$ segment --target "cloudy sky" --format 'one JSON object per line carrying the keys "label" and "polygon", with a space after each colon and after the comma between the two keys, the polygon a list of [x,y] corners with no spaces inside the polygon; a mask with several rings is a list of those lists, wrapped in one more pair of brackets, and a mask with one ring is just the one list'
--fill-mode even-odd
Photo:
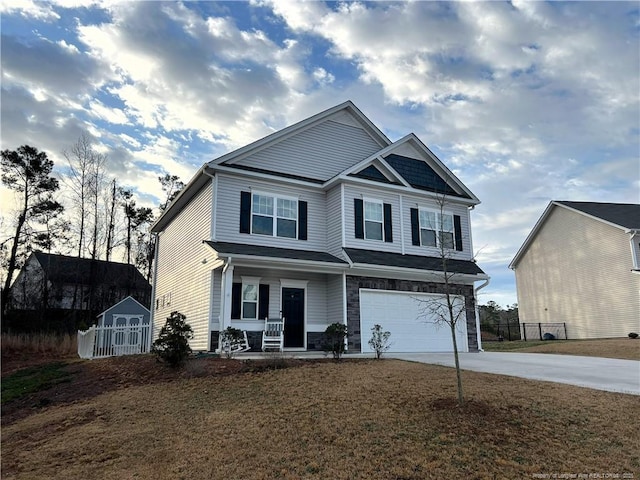
{"label": "cloudy sky", "polygon": [[[640,184],[640,16],[638,2],[513,2],[451,3],[421,2],[328,3],[318,2],[107,2],[83,0],[36,1],[16,0],[0,2],[2,83],[1,104],[1,148],[10,150],[27,143],[46,152],[61,167],[63,150],[70,147],[84,130],[95,138],[99,149],[108,155],[108,172],[138,192],[142,204],[157,205],[161,192],[156,176],[171,172],[187,181],[204,162],[350,98],[392,141],[414,131],[483,202],[473,212],[473,239],[479,264],[493,279],[482,293],[481,304],[492,299],[505,306],[516,301],[514,276],[507,266],[550,199],[638,203]],[[4,224],[10,216],[6,189],[1,196]]]}

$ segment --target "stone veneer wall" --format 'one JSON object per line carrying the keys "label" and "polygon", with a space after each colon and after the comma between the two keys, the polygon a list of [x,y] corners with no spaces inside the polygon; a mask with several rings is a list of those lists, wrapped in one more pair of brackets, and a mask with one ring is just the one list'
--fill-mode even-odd
{"label": "stone veneer wall", "polygon": [[[444,284],[435,282],[424,282],[370,277],[346,276],[347,298],[348,351],[359,354],[361,350],[362,335],[360,328],[360,303],[359,292],[360,288],[426,293],[445,294]],[[473,285],[450,285],[451,294],[464,296],[467,313],[467,331],[469,351],[478,351],[475,305]]]}
{"label": "stone veneer wall", "polygon": [[[324,332],[307,332],[307,351],[322,351],[324,342]],[[247,331],[247,337],[251,348],[250,352],[260,352],[262,345],[262,331]],[[218,347],[219,336],[219,332],[215,331],[211,331],[211,351],[215,351]]]}

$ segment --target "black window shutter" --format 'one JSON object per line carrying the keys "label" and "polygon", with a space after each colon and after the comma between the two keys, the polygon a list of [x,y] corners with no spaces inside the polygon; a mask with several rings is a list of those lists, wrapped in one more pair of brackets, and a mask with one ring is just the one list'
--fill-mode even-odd
{"label": "black window shutter", "polygon": [[393,241],[392,214],[391,204],[387,204],[383,204],[384,222],[384,241],[390,243],[394,242]]}
{"label": "black window shutter", "polygon": [[243,191],[241,192],[240,215],[240,233],[250,233],[251,213],[251,193]]}
{"label": "black window shutter", "polygon": [[355,228],[355,237],[360,239],[364,239],[364,221],[363,200],[355,198],[354,201]]}
{"label": "black window shutter", "polygon": [[418,209],[414,208],[410,208],[411,218],[411,225],[412,241],[412,245],[420,246],[420,229],[419,224]]}
{"label": "black window shutter", "polygon": [[258,319],[264,319],[268,317],[269,307],[269,284],[259,284],[259,302],[258,315]]}
{"label": "black window shutter", "polygon": [[462,251],[463,249],[462,237],[461,224],[461,217],[457,215],[454,215],[454,227],[455,247],[456,251]]}
{"label": "black window shutter", "polygon": [[298,228],[298,240],[307,240],[307,227],[308,207],[307,202],[303,201],[298,201],[298,219],[299,223]]}
{"label": "black window shutter", "polygon": [[231,316],[232,319],[241,319],[241,297],[242,283],[233,283],[232,288]]}

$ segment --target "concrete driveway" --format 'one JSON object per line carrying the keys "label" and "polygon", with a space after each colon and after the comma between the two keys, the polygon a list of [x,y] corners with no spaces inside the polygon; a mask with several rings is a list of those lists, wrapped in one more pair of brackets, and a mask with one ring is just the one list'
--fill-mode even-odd
{"label": "concrete driveway", "polygon": [[[578,356],[529,353],[480,352],[478,353],[460,353],[460,363],[462,368],[468,370],[513,376],[537,380],[575,385],[594,389],[640,395],[640,361]],[[454,367],[453,353],[387,353],[384,357]]]}

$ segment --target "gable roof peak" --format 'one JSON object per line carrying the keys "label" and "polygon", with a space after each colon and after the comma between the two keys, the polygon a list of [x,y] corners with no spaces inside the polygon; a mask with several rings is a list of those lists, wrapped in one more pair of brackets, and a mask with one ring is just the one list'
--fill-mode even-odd
{"label": "gable roof peak", "polygon": [[227,163],[231,163],[240,160],[250,153],[254,153],[275,143],[330,119],[333,116],[342,111],[347,112],[351,115],[374,140],[381,148],[391,144],[391,142],[387,136],[361,112],[351,100],[346,101],[285,127],[266,136],[208,162],[209,166],[221,165]]}

